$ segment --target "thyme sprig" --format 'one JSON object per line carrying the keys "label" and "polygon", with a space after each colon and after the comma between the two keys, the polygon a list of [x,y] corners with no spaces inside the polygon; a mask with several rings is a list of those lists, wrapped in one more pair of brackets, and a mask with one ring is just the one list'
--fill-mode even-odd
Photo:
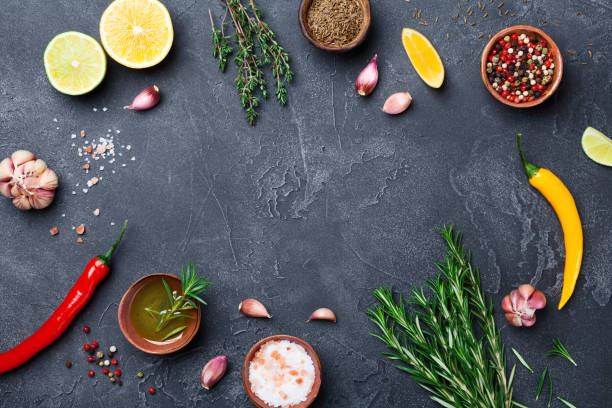
{"label": "thyme sprig", "polygon": [[[267,100],[268,94],[267,85],[264,75],[263,68],[269,64],[274,80],[276,98],[281,105],[285,105],[287,101],[287,95],[286,84],[292,80],[293,74],[289,64],[289,55],[281,45],[277,42],[275,34],[264,20],[262,11],[255,5],[254,0],[249,0],[250,11],[243,5],[242,0],[223,0],[223,4],[234,28],[234,43],[237,49],[234,60],[238,73],[234,83],[249,124],[253,125],[258,115],[256,108],[260,105],[260,97]],[[223,24],[220,29],[215,27],[211,12],[210,16],[213,33],[213,56],[219,59],[219,67],[221,71],[225,70],[227,56],[232,53],[233,49],[223,31]]]}
{"label": "thyme sprig", "polygon": [[[479,271],[471,265],[470,254],[464,251],[461,233],[454,234],[453,229],[445,226],[440,233],[448,246],[445,262],[437,265],[441,272],[435,278],[428,281],[426,286],[432,295],[426,295],[424,288],[416,288],[406,302],[416,306],[416,310],[408,314],[403,296],[395,297],[391,289],[381,287],[374,291],[374,295],[380,303],[367,311],[369,319],[375,323],[380,333],[370,333],[385,343],[392,351],[385,353],[389,359],[403,363],[396,367],[410,374],[420,385],[431,393],[431,399],[445,407],[477,407],[481,408],[498,407],[510,408],[512,404],[512,383],[514,371],[507,378],[505,354],[499,331],[496,327],[492,303],[486,299],[481,287]],[[480,338],[474,331],[474,321],[478,323],[484,335]]]}
{"label": "thyme sprig", "polygon": [[[167,282],[162,278],[168,302],[168,307],[161,310],[156,310],[150,307],[144,309],[154,318],[159,320],[155,330],[158,332],[166,327],[170,321],[180,318],[194,319],[190,314],[183,313],[190,310],[197,309],[196,301],[206,305],[207,303],[200,297],[211,283],[205,278],[196,276],[195,265],[188,263],[187,270],[182,266],[180,275],[181,285],[181,293],[179,294],[171,289]],[[166,334],[162,341],[177,334],[188,326],[181,326]]]}
{"label": "thyme sprig", "polygon": [[577,364],[571,356],[567,349],[565,347],[561,342],[559,339],[553,338],[552,343],[553,341],[553,346],[551,350],[548,351],[547,355],[550,356],[558,356],[566,359],[571,362],[574,366],[577,366]]}

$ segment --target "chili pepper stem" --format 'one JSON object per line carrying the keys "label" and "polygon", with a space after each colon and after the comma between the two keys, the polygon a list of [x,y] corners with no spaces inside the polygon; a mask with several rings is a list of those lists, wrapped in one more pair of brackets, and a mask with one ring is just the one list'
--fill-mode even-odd
{"label": "chili pepper stem", "polygon": [[519,154],[527,176],[529,178],[533,177],[539,170],[539,168],[531,163],[527,162],[523,152],[521,144],[522,134],[518,132],[517,137],[517,142]]}
{"label": "chili pepper stem", "polygon": [[129,220],[125,220],[123,227],[118,238],[110,249],[103,255],[100,255],[96,257],[101,260],[104,264],[109,264],[111,259],[111,257],[114,252],[118,246],[124,234],[127,227],[128,221]]}

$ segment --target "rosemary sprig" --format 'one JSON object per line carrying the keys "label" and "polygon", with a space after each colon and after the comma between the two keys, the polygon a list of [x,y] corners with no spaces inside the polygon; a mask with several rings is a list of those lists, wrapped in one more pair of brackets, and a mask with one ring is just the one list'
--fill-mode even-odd
{"label": "rosemary sprig", "polygon": [[511,349],[513,353],[517,358],[522,365],[529,371],[533,374],[534,372],[533,370],[526,361],[515,348],[512,347]]}
{"label": "rosemary sprig", "polygon": [[[285,105],[287,101],[286,83],[292,81],[293,73],[289,64],[289,55],[277,41],[275,34],[263,19],[262,11],[255,5],[254,0],[249,0],[250,13],[243,4],[242,0],[222,0],[234,28],[234,42],[236,46],[236,52],[234,60],[238,73],[234,83],[249,124],[254,125],[258,113],[256,109],[259,105],[260,97],[267,100],[268,94],[267,85],[263,71],[264,66],[269,65],[274,78],[275,88],[275,94],[279,103]],[[215,27],[211,12],[210,16],[213,33],[213,56],[219,59],[219,68],[224,71],[227,57],[233,49],[223,31],[223,24],[220,30]]]}
{"label": "rosemary sprig", "polygon": [[[168,307],[159,311],[147,306],[145,309],[150,315],[159,320],[155,331],[159,331],[165,328],[169,322],[182,317],[192,319],[192,316],[183,312],[197,308],[196,300],[206,306],[206,302],[200,297],[211,283],[205,278],[197,276],[194,264],[188,263],[187,269],[181,267],[181,295],[177,294],[177,292],[172,290],[163,277],[162,280],[168,300]],[[162,341],[184,330],[188,326],[183,326],[175,329],[166,335]]]}
{"label": "rosemary sprig", "polygon": [[229,42],[230,37],[225,35],[224,30],[226,25],[225,20],[221,22],[220,29],[215,26],[213,19],[211,10],[208,9],[212,32],[213,46],[213,57],[218,58],[218,66],[221,72],[225,71],[227,64],[228,55],[232,54],[233,50]]}
{"label": "rosemary sprig", "polygon": [[553,387],[552,378],[549,369],[548,373],[549,385],[549,394],[547,402],[547,408],[550,408],[552,400],[553,391]]}
{"label": "rosemary sprig", "polygon": [[[496,326],[491,301],[487,302],[481,287],[479,272],[471,265],[469,253],[465,253],[461,241],[461,234],[455,234],[451,228],[443,227],[441,234],[448,247],[445,262],[437,265],[442,273],[428,281],[426,286],[432,293],[427,297],[423,288],[414,289],[408,303],[415,305],[417,310],[407,314],[403,297],[394,297],[391,289],[379,288],[373,292],[380,303],[367,311],[368,317],[379,328],[379,333],[370,333],[386,344],[392,350],[386,354],[389,359],[405,363],[396,367],[408,373],[432,394],[430,398],[445,407],[476,407],[480,408],[499,407],[510,408],[512,404],[512,383],[514,368],[509,379],[506,375],[506,363],[504,349]],[[478,337],[473,330],[474,319],[484,332],[484,338]]]}
{"label": "rosemary sprig", "polygon": [[558,356],[566,359],[571,362],[574,366],[577,366],[577,364],[573,359],[565,347],[561,342],[559,339],[553,338],[553,345],[552,349],[548,351],[547,355],[550,356]]}

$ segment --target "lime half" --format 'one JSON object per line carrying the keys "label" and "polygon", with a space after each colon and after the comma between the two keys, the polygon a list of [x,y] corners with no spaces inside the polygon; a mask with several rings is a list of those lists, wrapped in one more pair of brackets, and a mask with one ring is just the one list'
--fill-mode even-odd
{"label": "lime half", "polygon": [[99,85],[105,76],[107,63],[105,54],[99,43],[93,38],[85,34],[74,31],[70,31],[58,35],[51,40],[44,53],[44,63],[47,76],[52,86],[61,93],[72,95],[80,95],[89,92]]}
{"label": "lime half", "polygon": [[582,141],[581,141],[583,150],[588,157],[599,164],[607,166],[612,166],[612,140],[607,137],[602,133],[591,127],[587,127],[582,136]]}

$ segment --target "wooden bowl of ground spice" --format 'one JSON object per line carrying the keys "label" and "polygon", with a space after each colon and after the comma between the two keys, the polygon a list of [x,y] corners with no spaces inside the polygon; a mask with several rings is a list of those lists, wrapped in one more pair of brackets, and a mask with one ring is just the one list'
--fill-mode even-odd
{"label": "wooden bowl of ground spice", "polygon": [[301,31],[305,38],[315,47],[328,52],[341,53],[349,51],[360,45],[365,39],[368,33],[371,22],[370,4],[369,0],[301,0],[299,8],[298,18]]}
{"label": "wooden bowl of ground spice", "polygon": [[481,61],[481,78],[486,88],[495,99],[511,107],[522,108],[532,107],[540,104],[550,97],[558,88],[563,74],[563,62],[561,53],[556,43],[542,30],[533,26],[517,25],[502,30],[493,36],[483,50]]}

